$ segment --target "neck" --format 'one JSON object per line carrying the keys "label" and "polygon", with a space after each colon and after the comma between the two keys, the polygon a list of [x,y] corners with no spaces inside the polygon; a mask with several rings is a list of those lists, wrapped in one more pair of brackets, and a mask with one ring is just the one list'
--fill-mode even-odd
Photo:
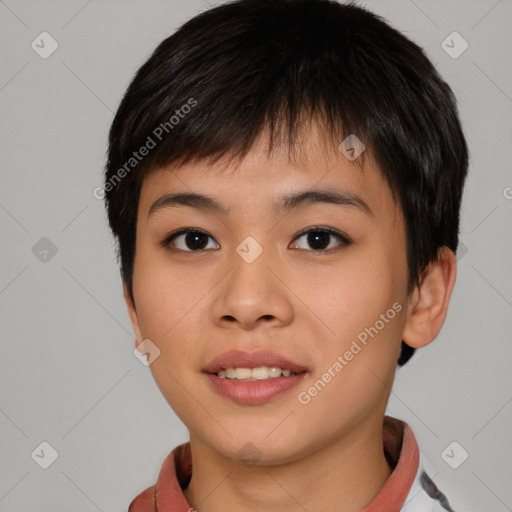
{"label": "neck", "polygon": [[216,512],[222,510],[236,510],[240,512],[259,510],[289,512],[300,510],[335,510],[339,512],[359,512],[372,501],[382,488],[392,472],[385,458],[382,441],[382,421],[366,426],[358,425],[341,438],[329,443],[294,461],[279,465],[255,465],[250,467],[221,455],[191,435],[191,446],[193,474],[189,486],[183,493],[191,506],[201,512]]}

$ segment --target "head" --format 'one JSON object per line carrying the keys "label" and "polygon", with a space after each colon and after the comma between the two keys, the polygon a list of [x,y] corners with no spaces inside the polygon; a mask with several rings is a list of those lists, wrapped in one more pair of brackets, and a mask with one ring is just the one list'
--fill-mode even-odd
{"label": "head", "polygon": [[[110,226],[117,240],[125,296],[138,341],[151,338],[162,354],[150,367],[166,398],[190,429],[200,411],[187,412],[184,383],[204,398],[209,394],[195,378],[210,358],[228,349],[271,348],[297,357],[318,377],[365,332],[377,332],[316,401],[317,418],[332,400],[348,408],[364,381],[367,389],[350,421],[357,422],[372,410],[383,412],[387,395],[382,383],[391,385],[394,366],[404,364],[418,348],[430,343],[442,327],[454,281],[460,205],[469,158],[453,93],[434,68],[422,49],[375,15],[358,6],[327,0],[238,0],[197,15],[160,44],[136,74],[124,96],[111,127],[105,179],[105,198]],[[302,202],[292,209],[272,208],[282,196],[319,189],[343,191],[345,199]],[[192,207],[200,202],[183,195],[193,193],[214,197],[223,209]],[[342,236],[321,234],[320,238],[296,237],[310,226],[327,226]],[[250,250],[261,253],[251,262],[243,259],[237,249],[250,236]],[[166,194],[182,194],[174,206],[152,206]],[[321,255],[311,247],[319,240],[335,250]],[[202,237],[178,236],[181,228],[203,232]],[[368,368],[378,377],[368,386]],[[347,149],[356,140],[356,157]]]}

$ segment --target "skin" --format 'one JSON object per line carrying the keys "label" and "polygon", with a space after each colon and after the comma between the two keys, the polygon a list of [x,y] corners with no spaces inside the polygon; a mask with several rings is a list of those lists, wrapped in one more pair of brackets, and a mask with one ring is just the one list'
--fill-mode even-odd
{"label": "skin", "polygon": [[[177,168],[158,169],[145,179],[140,196],[133,284],[134,305],[125,286],[125,299],[138,343],[149,338],[161,351],[150,367],[160,391],[191,433],[193,477],[184,493],[191,506],[202,512],[227,510],[308,511],[332,510],[347,512],[360,511],[376,497],[392,472],[383,454],[382,425],[402,340],[419,349],[434,340],[444,322],[457,271],[454,253],[444,247],[417,289],[407,295],[406,233],[401,209],[394,203],[390,188],[368,154],[364,172],[334,147],[327,144],[320,128],[316,124],[302,141],[300,159],[290,162],[284,146],[268,157],[265,132],[244,160],[228,167],[222,161],[213,166],[201,161]],[[230,349],[252,350],[269,348],[309,368],[303,383],[261,405],[239,405],[215,392],[201,369],[216,356]],[[359,196],[372,208],[371,216],[357,207],[318,203],[280,214],[273,213],[270,204],[282,194],[330,186]],[[314,384],[350,346],[359,333],[376,322],[396,302],[404,307],[306,406],[296,396]],[[149,207],[164,194],[177,191],[209,194],[232,210],[228,215],[179,206],[161,209],[148,216]],[[174,240],[175,253],[159,244],[172,232],[182,228],[198,228],[208,233],[202,252],[185,243],[184,235]],[[332,235],[326,249],[316,249],[301,232],[314,226],[328,227],[348,236],[353,242],[348,246]],[[250,235],[264,248],[262,254],[249,265],[235,250]],[[251,467],[243,463],[237,452],[249,442],[256,446],[261,458]]]}

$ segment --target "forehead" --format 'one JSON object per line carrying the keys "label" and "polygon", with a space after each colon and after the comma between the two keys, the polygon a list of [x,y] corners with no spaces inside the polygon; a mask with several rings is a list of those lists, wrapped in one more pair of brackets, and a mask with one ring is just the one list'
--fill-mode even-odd
{"label": "forehead", "polygon": [[[252,211],[256,214],[266,212],[283,213],[278,206],[283,204],[284,197],[312,190],[327,190],[369,206],[374,213],[389,215],[396,209],[389,186],[374,161],[369,151],[361,158],[351,161],[325,133],[318,125],[313,124],[307,133],[303,133],[300,140],[295,143],[293,157],[287,143],[277,143],[269,155],[269,141],[267,132],[262,133],[246,156],[241,160],[224,158],[213,164],[206,160],[200,160],[177,167],[170,166],[154,170],[145,178],[142,186],[139,205],[139,215],[146,216],[154,209],[155,202],[167,195],[173,193],[206,195],[214,199],[223,208],[216,213],[233,214]],[[203,203],[204,209],[214,210]]]}

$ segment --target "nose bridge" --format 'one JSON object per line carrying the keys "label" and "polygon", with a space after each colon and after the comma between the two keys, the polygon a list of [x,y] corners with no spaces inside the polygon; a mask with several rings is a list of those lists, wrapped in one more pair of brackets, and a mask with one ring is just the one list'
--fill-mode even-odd
{"label": "nose bridge", "polygon": [[271,249],[266,247],[255,238],[251,236],[247,236],[236,248],[235,253],[232,258],[233,269],[229,281],[229,288],[228,292],[240,294],[240,298],[245,295],[247,301],[251,301],[256,304],[256,302],[262,300],[273,286],[271,273],[269,269],[271,262]]}
{"label": "nose bridge", "polygon": [[282,320],[287,317],[290,311],[290,304],[280,282],[276,277],[274,267],[278,268],[279,266],[272,256],[272,249],[264,246],[255,238],[248,235],[236,248],[230,262],[231,271],[224,282],[222,292],[215,302],[213,311],[216,322],[224,319],[236,320],[245,327],[251,326],[261,318],[278,318]]}

